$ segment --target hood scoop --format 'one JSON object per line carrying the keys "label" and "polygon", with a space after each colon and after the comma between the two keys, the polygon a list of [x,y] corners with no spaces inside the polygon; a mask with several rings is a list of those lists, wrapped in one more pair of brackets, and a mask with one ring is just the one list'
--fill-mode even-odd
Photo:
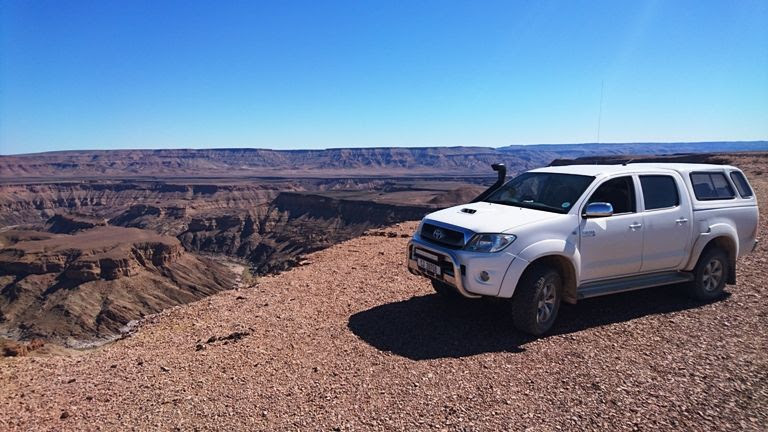
{"label": "hood scoop", "polygon": [[462,208],[461,211],[463,213],[471,214],[475,214],[477,210],[476,209],[468,208]]}

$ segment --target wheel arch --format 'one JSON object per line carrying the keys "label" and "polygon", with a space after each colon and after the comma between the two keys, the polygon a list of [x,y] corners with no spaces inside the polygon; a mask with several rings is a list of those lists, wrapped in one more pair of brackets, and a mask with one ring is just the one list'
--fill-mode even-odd
{"label": "wheel arch", "polygon": [[562,255],[552,254],[540,257],[530,263],[526,271],[536,265],[544,265],[554,269],[560,274],[563,283],[562,290],[562,300],[571,304],[575,304],[577,300],[577,277],[574,265],[569,258]]}
{"label": "wheel arch", "polygon": [[506,273],[499,292],[499,297],[509,298],[513,296],[518,284],[524,273],[536,264],[543,264],[551,266],[558,271],[563,279],[563,300],[569,303],[576,303],[576,290],[579,278],[580,254],[575,244],[564,239],[548,239],[531,244],[517,254],[517,258],[511,263]]}
{"label": "wheel arch", "polygon": [[522,260],[516,260],[518,265],[524,264],[525,266],[512,273],[516,276],[513,281],[509,271],[502,285],[499,297],[512,297],[524,275],[533,268],[539,266],[546,266],[554,269],[560,274],[563,282],[562,293],[562,300],[571,304],[575,303],[577,299],[576,292],[578,278],[575,266],[569,257],[561,254],[552,253],[539,256],[530,262]]}
{"label": "wheel arch", "polygon": [[729,270],[726,283],[731,284],[736,284],[736,259],[738,256],[738,243],[736,240],[735,233],[730,233],[728,229],[721,229],[717,234],[711,233],[706,237],[702,236],[694,247],[694,253],[685,270],[694,270],[702,255],[713,248],[718,248],[724,250],[728,256],[729,266]]}
{"label": "wheel arch", "polygon": [[736,284],[736,258],[738,255],[738,243],[733,239],[727,236],[718,236],[708,242],[702,251],[702,254],[713,248],[718,248],[724,250],[728,256],[729,265],[728,269],[729,269],[726,282],[729,284]]}

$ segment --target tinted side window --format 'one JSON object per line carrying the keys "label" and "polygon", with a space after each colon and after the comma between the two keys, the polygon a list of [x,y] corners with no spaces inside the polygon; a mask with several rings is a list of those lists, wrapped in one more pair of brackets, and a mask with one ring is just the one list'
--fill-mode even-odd
{"label": "tinted side window", "polygon": [[678,189],[675,181],[673,177],[664,175],[649,175],[645,176],[640,176],[640,179],[643,192],[643,197],[646,210],[675,207],[680,204]]}
{"label": "tinted side window", "polygon": [[591,196],[588,203],[599,202],[606,202],[611,204],[614,210],[614,214],[627,213],[631,213],[636,211],[634,186],[631,175],[612,179],[602,184]]}
{"label": "tinted side window", "polygon": [[740,196],[744,198],[752,197],[753,193],[746,179],[742,173],[737,171],[732,171],[730,175],[738,191]]}
{"label": "tinted side window", "polygon": [[729,199],[734,198],[735,194],[730,184],[723,173],[717,172],[709,173],[691,173],[690,177],[697,200],[706,200]]}

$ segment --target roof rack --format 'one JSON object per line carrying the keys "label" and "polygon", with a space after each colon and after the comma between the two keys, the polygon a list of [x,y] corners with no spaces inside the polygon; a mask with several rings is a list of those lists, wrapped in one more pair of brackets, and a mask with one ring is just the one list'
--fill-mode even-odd
{"label": "roof rack", "polygon": [[555,159],[548,166],[590,165],[620,165],[625,166],[632,163],[646,163],[665,164],[688,163],[700,164],[723,163],[717,160],[719,155],[708,153],[672,153],[674,154],[648,155],[606,155],[584,156],[573,159]]}

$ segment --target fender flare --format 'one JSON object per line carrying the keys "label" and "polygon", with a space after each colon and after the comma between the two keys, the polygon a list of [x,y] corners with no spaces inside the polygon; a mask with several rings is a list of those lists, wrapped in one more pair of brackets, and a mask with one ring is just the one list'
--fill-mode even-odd
{"label": "fender flare", "polygon": [[580,275],[580,252],[574,243],[560,239],[546,239],[528,246],[517,254],[515,259],[510,265],[505,275],[500,288],[499,297],[512,297],[522,274],[534,262],[543,258],[555,257],[564,261],[570,265],[571,274],[563,275],[565,279],[565,301],[575,302],[575,292]]}
{"label": "fender flare", "polygon": [[709,226],[708,232],[700,233],[696,239],[691,249],[690,257],[683,270],[688,271],[692,271],[695,267],[704,249],[714,240],[720,238],[726,238],[729,242],[732,249],[728,251],[733,265],[733,263],[739,255],[739,248],[738,235],[734,227],[725,223],[716,223]]}

